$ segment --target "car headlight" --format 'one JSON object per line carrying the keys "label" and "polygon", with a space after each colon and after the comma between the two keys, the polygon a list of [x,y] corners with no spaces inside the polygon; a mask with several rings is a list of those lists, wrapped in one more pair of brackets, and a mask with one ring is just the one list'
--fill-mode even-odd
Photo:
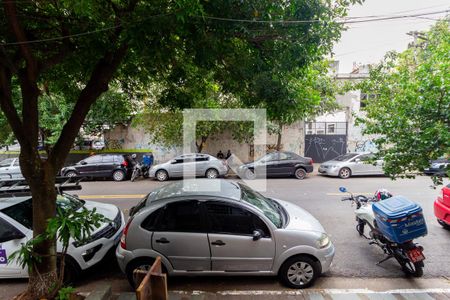
{"label": "car headlight", "polygon": [[330,240],[328,235],[324,233],[322,233],[322,234],[319,239],[318,239],[316,243],[318,248],[320,249],[325,248],[330,244]]}

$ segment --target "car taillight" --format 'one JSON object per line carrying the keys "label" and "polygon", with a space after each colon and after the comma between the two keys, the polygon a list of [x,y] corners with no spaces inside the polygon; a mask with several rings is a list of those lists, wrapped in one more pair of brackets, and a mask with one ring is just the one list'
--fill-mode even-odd
{"label": "car taillight", "polygon": [[310,160],[310,164],[312,165],[314,163],[312,157]]}
{"label": "car taillight", "polygon": [[122,166],[127,167],[128,167],[128,163],[125,159],[121,164]]}
{"label": "car taillight", "polygon": [[120,244],[121,248],[126,249],[126,236],[128,232],[128,230],[133,218],[131,217],[128,221],[124,229],[120,240]]}
{"label": "car taillight", "polygon": [[438,197],[438,201],[444,203],[444,189],[441,189],[440,194]]}

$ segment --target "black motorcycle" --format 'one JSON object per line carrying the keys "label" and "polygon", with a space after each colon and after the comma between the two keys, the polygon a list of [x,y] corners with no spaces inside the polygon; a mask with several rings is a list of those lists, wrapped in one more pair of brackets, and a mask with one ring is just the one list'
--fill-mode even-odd
{"label": "black motorcycle", "polygon": [[137,178],[141,176],[144,178],[148,178],[149,176],[149,174],[150,166],[146,165],[142,162],[138,162],[136,159],[136,155],[134,154],[133,153],[132,158],[134,165],[131,177],[131,181],[134,182]]}

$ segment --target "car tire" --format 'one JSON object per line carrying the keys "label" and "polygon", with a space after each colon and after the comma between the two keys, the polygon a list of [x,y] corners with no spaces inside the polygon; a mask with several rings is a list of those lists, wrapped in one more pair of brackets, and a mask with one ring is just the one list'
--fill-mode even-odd
{"label": "car tire", "polygon": [[66,177],[73,177],[77,176],[77,173],[74,171],[68,171],[63,175]]}
{"label": "car tire", "polygon": [[[64,262],[64,274],[63,283],[66,285],[70,285],[76,282],[76,281],[79,277],[81,273],[81,269],[80,268],[74,259],[68,256],[66,256]],[[59,258],[57,262],[59,268],[60,264]]]}
{"label": "car tire", "polygon": [[279,276],[282,283],[288,287],[293,288],[300,289],[307,288],[313,285],[320,273],[320,267],[319,263],[307,256],[299,255],[290,258],[284,262],[279,271]]}
{"label": "car tire", "polygon": [[256,178],[256,175],[254,170],[248,169],[247,169],[244,174],[245,179],[252,180]]}
{"label": "car tire", "polygon": [[296,178],[301,180],[305,178],[307,173],[306,172],[303,168],[299,168],[295,170],[295,176]]}
{"label": "car tire", "polygon": [[206,178],[213,179],[217,178],[219,176],[219,172],[215,169],[213,168],[211,168],[207,170],[205,174]]}
{"label": "car tire", "polygon": [[439,219],[437,219],[438,222],[444,229],[449,230],[450,230],[450,225]]}
{"label": "car tire", "polygon": [[339,177],[343,179],[347,179],[347,178],[351,177],[351,170],[349,168],[345,167],[341,169],[340,168],[338,175]]}
{"label": "car tire", "polygon": [[122,181],[125,179],[125,173],[121,170],[117,170],[113,172],[112,176],[113,180],[117,182]]}
{"label": "car tire", "polygon": [[159,181],[164,181],[168,180],[169,177],[167,171],[163,170],[158,170],[155,174],[155,178]]}
{"label": "car tire", "polygon": [[[139,258],[129,263],[126,268],[126,275],[129,283],[134,290],[138,287],[136,282],[134,280],[134,275],[133,277],[134,270],[140,269],[145,271],[149,270],[153,263],[154,263],[155,259],[151,258]],[[162,269],[162,273],[166,273],[167,275],[167,270],[163,264],[161,264]]]}

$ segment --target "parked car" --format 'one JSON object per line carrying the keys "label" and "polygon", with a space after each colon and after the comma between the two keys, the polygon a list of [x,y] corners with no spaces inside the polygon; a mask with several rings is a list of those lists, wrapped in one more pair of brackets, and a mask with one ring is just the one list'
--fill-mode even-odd
{"label": "parked car", "polygon": [[200,176],[210,178],[215,178],[226,175],[228,171],[228,169],[225,161],[216,158],[207,154],[194,153],[190,154],[185,154],[178,156],[171,160],[164,163],[152,166],[149,172],[149,177],[154,178],[160,181],[165,181],[171,178],[179,178],[185,175],[192,176]]}
{"label": "parked car", "polygon": [[[191,179],[172,183],[150,193],[132,210],[116,253],[120,268],[126,274],[131,285],[136,286],[133,275],[134,270],[148,268],[157,256],[161,256],[164,269],[170,275],[265,275],[278,276],[285,285],[294,288],[305,288],[311,286],[320,274],[329,270],[335,251],[333,244],[319,221],[302,208],[285,201],[265,197],[242,183],[227,181],[223,179]],[[205,187],[211,187],[210,192],[205,191]]]}
{"label": "parked car", "polygon": [[6,179],[23,178],[21,171],[19,162],[19,158],[8,158],[1,161],[0,162],[0,179]]}
{"label": "parked car", "polygon": [[438,222],[441,225],[445,228],[449,230],[450,230],[450,184],[448,184],[448,185],[442,188],[440,197],[439,195],[434,203],[434,212]]}
{"label": "parked car", "polygon": [[291,152],[273,152],[267,154],[264,156],[253,162],[242,165],[238,169],[238,176],[248,179],[254,179],[258,173],[258,168],[266,168],[266,177],[290,177],[294,176],[298,179],[304,179],[308,173],[313,172],[313,159],[303,157]]}
{"label": "parked car", "polygon": [[[70,282],[78,276],[80,272],[87,269],[101,261],[110,250],[115,248],[120,238],[125,222],[123,214],[115,205],[81,200],[78,197],[63,193],[57,196],[57,205],[63,209],[69,206],[77,210],[83,207],[89,210],[96,209],[97,212],[103,215],[111,221],[103,224],[92,232],[90,238],[81,244],[72,241],[70,242],[65,262],[65,280]],[[9,191],[5,194],[2,193],[3,187],[0,192],[0,278],[24,278],[28,277],[28,270],[23,268],[15,261],[9,259],[10,254],[19,249],[22,244],[33,238],[32,222],[33,224],[32,201],[31,196],[25,196],[22,190],[15,195]],[[59,242],[57,245],[57,251],[62,251],[62,246]]]}
{"label": "parked car", "polygon": [[61,171],[61,175],[66,177],[79,176],[84,176],[92,178],[111,178],[115,181],[121,181],[129,177],[130,179],[133,168],[132,162],[128,155],[122,154],[103,154],[99,155],[94,155],[80,161],[74,165],[64,167]]}
{"label": "parked car", "polygon": [[425,169],[424,170],[424,174],[428,175],[437,176],[446,176],[447,172],[450,167],[450,163],[449,159],[442,158],[440,159],[431,161],[430,167]]}
{"label": "parked car", "polygon": [[322,163],[319,168],[318,173],[331,176],[337,176],[343,179],[346,179],[352,176],[365,175],[384,175],[383,166],[383,160],[377,160],[373,163],[374,154],[366,152],[367,153],[348,153],[337,157],[332,160]]}

